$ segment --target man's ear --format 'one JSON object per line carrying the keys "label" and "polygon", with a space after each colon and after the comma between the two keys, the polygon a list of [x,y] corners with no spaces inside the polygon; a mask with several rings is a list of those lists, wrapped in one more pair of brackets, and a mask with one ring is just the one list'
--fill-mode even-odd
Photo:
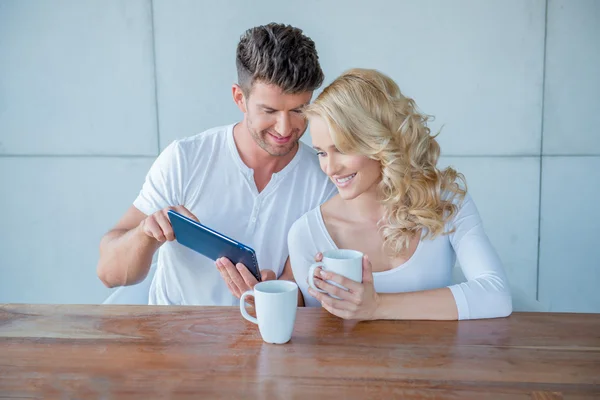
{"label": "man's ear", "polygon": [[246,98],[242,89],[238,84],[233,84],[232,87],[232,93],[233,99],[235,103],[243,114],[247,113],[247,111]]}

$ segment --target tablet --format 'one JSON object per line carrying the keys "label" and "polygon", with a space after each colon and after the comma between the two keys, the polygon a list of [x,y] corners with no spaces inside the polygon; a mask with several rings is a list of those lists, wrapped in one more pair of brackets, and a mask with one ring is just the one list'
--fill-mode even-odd
{"label": "tablet", "polygon": [[252,248],[234,240],[196,221],[182,215],[172,210],[168,210],[168,214],[177,242],[213,260],[223,257],[228,258],[235,266],[238,262],[244,264],[256,279],[260,282],[261,277],[255,252]]}

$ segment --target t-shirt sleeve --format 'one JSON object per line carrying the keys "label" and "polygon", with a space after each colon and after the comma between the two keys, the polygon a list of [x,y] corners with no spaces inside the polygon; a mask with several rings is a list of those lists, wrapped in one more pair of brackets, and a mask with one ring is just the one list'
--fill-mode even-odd
{"label": "t-shirt sleeve", "polygon": [[146,176],[145,181],[140,192],[134,201],[133,205],[142,212],[147,215],[153,214],[157,211],[169,206],[182,205],[182,177],[183,171],[181,151],[178,142],[174,141],[162,151],[153,164]]}
{"label": "t-shirt sleeve", "polygon": [[467,195],[454,219],[449,227],[456,230],[450,234],[450,241],[455,251],[460,265],[467,281],[449,287],[455,299],[460,320],[469,319],[491,318],[508,316],[512,311],[512,298],[508,282],[500,259],[484,230],[479,213],[471,197]]}
{"label": "t-shirt sleeve", "polygon": [[295,280],[305,300],[305,306],[310,307],[320,306],[320,303],[308,293],[308,285],[307,281],[308,275],[308,271],[314,262],[314,257],[318,251],[323,251],[323,249],[317,249],[309,225],[307,215],[304,215],[293,224],[288,233],[288,248],[291,265]]}

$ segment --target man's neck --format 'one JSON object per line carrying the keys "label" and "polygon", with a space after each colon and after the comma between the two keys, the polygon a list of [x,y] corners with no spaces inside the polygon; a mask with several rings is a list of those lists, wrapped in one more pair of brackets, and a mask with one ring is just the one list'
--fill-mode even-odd
{"label": "man's neck", "polygon": [[254,170],[256,175],[269,176],[282,170],[292,161],[298,150],[299,144],[296,144],[295,148],[287,154],[283,156],[273,156],[260,147],[255,141],[246,127],[246,122],[242,121],[234,126],[233,132],[235,145],[240,156],[245,165]]}

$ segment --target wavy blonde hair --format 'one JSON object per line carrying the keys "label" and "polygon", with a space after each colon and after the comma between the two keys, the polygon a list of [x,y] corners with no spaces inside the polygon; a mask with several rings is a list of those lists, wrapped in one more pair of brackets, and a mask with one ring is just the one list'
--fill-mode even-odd
{"label": "wavy blonde hair", "polygon": [[440,153],[439,145],[427,126],[428,116],[419,113],[414,100],[403,95],[398,86],[391,78],[375,70],[363,69],[353,69],[344,73],[332,82],[305,111],[306,117],[319,116],[326,122],[335,145],[343,153],[364,155],[381,163],[381,181],[378,187],[384,207],[382,230],[385,248],[389,248],[396,256],[408,248],[411,238],[425,228],[425,238],[434,238],[444,233],[445,225],[458,211],[457,200],[462,201],[466,193],[466,182],[463,175],[452,168],[440,170],[436,167]]}

